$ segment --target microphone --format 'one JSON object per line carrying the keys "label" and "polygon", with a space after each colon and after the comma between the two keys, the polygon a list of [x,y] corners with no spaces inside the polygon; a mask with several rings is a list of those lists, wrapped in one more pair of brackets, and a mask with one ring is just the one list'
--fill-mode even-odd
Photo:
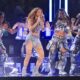
{"label": "microphone", "polygon": [[39,17],[45,21],[45,17],[43,13],[42,15],[43,16]]}

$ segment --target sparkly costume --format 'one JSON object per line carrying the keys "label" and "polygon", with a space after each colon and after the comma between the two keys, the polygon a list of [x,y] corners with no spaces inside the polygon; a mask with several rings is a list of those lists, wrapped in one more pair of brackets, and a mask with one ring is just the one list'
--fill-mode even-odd
{"label": "sparkly costume", "polygon": [[4,47],[1,37],[2,39],[3,34],[6,30],[2,28],[0,28],[0,56],[3,55],[6,60],[7,56],[5,45]]}
{"label": "sparkly costume", "polygon": [[[40,30],[42,29],[40,25],[35,28],[30,32],[28,34],[26,37],[25,43],[27,46],[28,41],[31,41],[34,49],[36,48],[34,47],[37,47],[41,45],[42,46],[40,39]],[[32,72],[32,76],[37,75],[35,76],[40,75],[37,68],[35,67],[37,66],[35,66]],[[22,76],[26,76],[26,69],[27,68],[23,67],[22,72]],[[33,34],[34,33],[39,34],[37,36]],[[28,73],[27,74],[28,76]]]}
{"label": "sparkly costume", "polygon": [[[47,49],[49,49],[49,53],[51,68],[52,70],[51,71],[56,69],[54,68],[57,68],[58,68],[60,73],[60,71],[64,71],[64,70],[66,63],[67,55],[69,54],[68,51],[69,50],[67,41],[66,36],[60,37],[62,36],[56,36],[58,35],[54,34],[52,38],[49,42],[47,46]],[[68,31],[67,26],[66,28],[67,24],[66,23],[60,22],[58,21],[56,24],[55,32],[54,33],[56,33],[56,31],[64,31],[62,32],[67,33]],[[60,49],[63,48],[67,51],[65,53],[61,53]],[[59,58],[58,63],[56,60],[55,62],[56,55],[58,52],[58,60]],[[59,65],[56,67],[56,63],[57,64]],[[67,34],[65,34],[65,35],[66,35]],[[53,75],[53,72],[52,73]]]}
{"label": "sparkly costume", "polygon": [[[40,26],[36,27],[36,28],[32,30],[33,31],[28,33],[30,34],[27,35],[25,42],[26,40],[26,46],[28,42],[30,40],[31,40],[33,45],[33,47],[35,47],[42,44],[41,43],[41,42],[39,38],[40,38],[39,33],[40,35],[41,26]],[[39,35],[37,36],[33,35],[32,33],[33,32],[35,32],[35,33]]]}

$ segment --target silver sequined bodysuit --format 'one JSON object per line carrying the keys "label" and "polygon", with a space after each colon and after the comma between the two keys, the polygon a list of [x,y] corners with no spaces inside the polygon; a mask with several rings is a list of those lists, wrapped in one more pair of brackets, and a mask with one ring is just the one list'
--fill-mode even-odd
{"label": "silver sequined bodysuit", "polygon": [[[38,26],[35,28],[30,32],[29,33],[26,38],[26,42],[27,44],[29,40],[32,41],[33,47],[37,47],[35,46],[41,45],[40,38],[40,36],[41,26]],[[39,34],[37,36],[33,34],[34,33]],[[37,44],[38,44],[39,45],[37,45]]]}
{"label": "silver sequined bodysuit", "polygon": [[6,49],[4,45],[3,46],[2,37],[3,35],[6,30],[2,28],[1,27],[0,25],[0,54],[5,53],[6,55]]}

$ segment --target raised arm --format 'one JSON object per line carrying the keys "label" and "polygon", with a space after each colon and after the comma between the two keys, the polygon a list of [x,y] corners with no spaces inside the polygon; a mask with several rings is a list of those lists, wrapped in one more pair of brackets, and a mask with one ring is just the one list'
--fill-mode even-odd
{"label": "raised arm", "polygon": [[40,22],[40,18],[37,19],[39,20],[35,21],[37,22],[33,24],[30,18],[28,21],[28,27],[29,31],[31,31],[35,28],[37,27],[37,26]]}
{"label": "raised arm", "polygon": [[44,22],[42,21],[40,21],[40,26],[42,27],[42,31],[44,31],[45,26],[44,28]]}

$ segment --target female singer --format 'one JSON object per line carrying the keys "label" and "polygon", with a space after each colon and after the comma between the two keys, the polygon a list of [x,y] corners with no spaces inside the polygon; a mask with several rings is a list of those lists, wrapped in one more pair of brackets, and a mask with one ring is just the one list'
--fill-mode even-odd
{"label": "female singer", "polygon": [[32,53],[32,48],[33,48],[37,51],[38,55],[39,56],[37,60],[36,65],[33,70],[32,75],[35,76],[39,76],[40,75],[39,71],[38,71],[40,66],[42,62],[44,57],[44,53],[40,40],[40,30],[43,30],[44,28],[44,20],[45,22],[43,13],[42,9],[37,7],[38,8],[35,8],[29,13],[28,18],[28,27],[29,31],[28,38],[26,40],[26,55],[24,61],[22,72],[22,76],[25,76],[26,74],[26,70],[28,66],[29,61]]}

